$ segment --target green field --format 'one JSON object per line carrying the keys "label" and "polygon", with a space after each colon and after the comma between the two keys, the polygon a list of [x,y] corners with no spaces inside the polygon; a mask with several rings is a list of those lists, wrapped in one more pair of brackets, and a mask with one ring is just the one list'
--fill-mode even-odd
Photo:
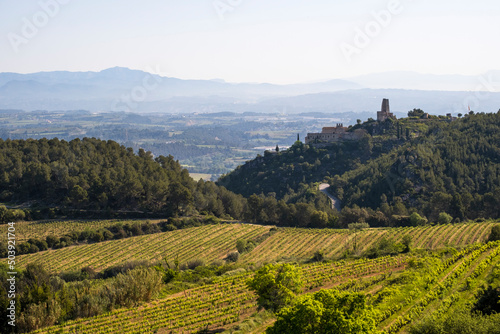
{"label": "green field", "polygon": [[[434,260],[434,267],[421,269],[420,273],[409,266],[409,257],[405,256],[380,258],[372,260],[361,260],[350,262],[319,263],[301,266],[307,286],[305,292],[312,292],[324,287],[352,291],[361,291],[371,295],[378,313],[377,321],[379,329],[389,333],[404,333],[407,326],[425,314],[443,314],[452,311],[458,301],[470,298],[476,291],[481,281],[500,261],[500,242],[484,245],[478,244],[467,248],[441,262],[435,257],[429,256],[428,261]],[[199,333],[202,328],[219,332],[232,327],[246,319],[251,319],[257,312],[256,297],[246,286],[246,281],[252,274],[246,273],[238,276],[221,278],[212,284],[188,290],[179,295],[144,304],[139,307],[128,309],[121,309],[89,319],[81,319],[57,326],[37,331],[32,333]],[[424,274],[435,283],[424,285],[418,280],[407,280],[402,282],[396,278],[403,274],[412,277],[419,278]],[[262,329],[254,332],[263,333]],[[435,271],[427,272],[428,268]]]}
{"label": "green field", "polygon": [[[224,259],[228,253],[236,250],[236,240],[253,240],[268,234],[253,250],[240,256],[239,269],[178,293],[130,308],[121,308],[90,318],[81,318],[48,328],[40,329],[32,333],[198,333],[202,330],[232,333],[264,333],[266,328],[273,324],[275,317],[257,311],[257,297],[246,285],[254,270],[266,262],[294,262],[302,271],[305,284],[303,294],[330,288],[366,293],[371,306],[376,310],[378,329],[386,333],[406,333],[409,327],[424,317],[451,314],[473,298],[493,271],[500,270],[500,242],[484,242],[495,222],[485,222],[399,228],[372,228],[356,233],[347,230],[279,228],[271,234],[266,233],[273,227],[236,223],[212,225],[70,247],[19,256],[17,265],[21,268],[30,262],[41,264],[51,272],[76,271],[89,265],[98,272],[115,265],[134,260],[145,260],[155,263],[165,258],[172,259],[177,258],[182,263],[201,258],[207,263]],[[398,242],[406,235],[410,235],[413,252],[394,256],[384,256],[373,259],[361,258],[343,258],[347,251],[354,255],[363,253],[384,239]],[[44,232],[38,224],[20,223],[33,237]],[[320,249],[328,261],[310,263],[311,257]],[[62,222],[45,223],[54,231],[62,231]],[[66,222],[68,226],[81,229],[84,222]],[[115,221],[102,221],[103,226]]]}

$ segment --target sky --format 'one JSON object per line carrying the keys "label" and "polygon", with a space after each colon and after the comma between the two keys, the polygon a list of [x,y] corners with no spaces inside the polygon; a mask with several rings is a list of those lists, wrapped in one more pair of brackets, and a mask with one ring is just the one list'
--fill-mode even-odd
{"label": "sky", "polygon": [[76,71],[97,71],[117,66],[147,71],[165,76],[186,79],[221,79],[231,82],[265,82],[283,84],[318,81],[391,71],[412,71],[421,73],[478,75],[487,71],[500,69],[498,34],[500,30],[500,1],[489,0],[266,0],[0,0],[0,72],[28,73],[59,70]]}

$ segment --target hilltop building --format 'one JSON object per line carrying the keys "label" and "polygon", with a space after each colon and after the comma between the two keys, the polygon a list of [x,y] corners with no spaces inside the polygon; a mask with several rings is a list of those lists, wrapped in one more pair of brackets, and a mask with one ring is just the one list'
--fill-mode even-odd
{"label": "hilltop building", "polygon": [[353,141],[361,139],[366,131],[360,129],[350,132],[347,131],[348,127],[344,127],[342,123],[338,123],[336,127],[323,127],[321,133],[308,133],[305,139],[305,144],[322,142],[327,143],[331,143],[343,141]]}
{"label": "hilltop building", "polygon": [[382,110],[377,112],[377,121],[382,122],[390,118],[395,119],[397,119],[396,118],[393,113],[390,112],[389,100],[387,99],[383,99],[381,109]]}
{"label": "hilltop building", "polygon": [[[347,131],[348,129],[346,126],[345,128],[341,122],[334,127],[323,127],[321,133],[308,133],[305,139],[305,144],[309,144],[332,143],[344,141],[356,141],[361,139],[367,133],[364,129],[359,129],[352,131]],[[377,121],[382,122],[390,118],[395,120],[396,118],[393,113],[390,112],[389,101],[388,99],[383,99],[382,104],[381,111],[377,111]]]}

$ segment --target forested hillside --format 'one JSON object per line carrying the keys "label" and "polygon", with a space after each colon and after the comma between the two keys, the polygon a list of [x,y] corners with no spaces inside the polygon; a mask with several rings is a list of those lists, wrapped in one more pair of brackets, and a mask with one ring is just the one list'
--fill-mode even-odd
{"label": "forested hillside", "polygon": [[392,151],[350,171],[330,182],[335,188],[346,206],[357,205],[361,207],[382,208],[388,203],[401,203],[407,208],[416,208],[431,219],[437,219],[440,212],[446,212],[458,219],[483,217],[500,218],[500,131],[500,113],[492,114],[469,115],[462,119],[449,123],[435,123],[427,132],[409,141]]}
{"label": "forested hillside", "polygon": [[0,200],[9,204],[29,206],[33,208],[53,207],[60,209],[84,210],[88,212],[108,212],[125,211],[163,214],[168,216],[204,212],[226,217],[240,218],[243,212],[246,200],[240,195],[236,195],[210,182],[195,182],[172,156],[161,156],[154,158],[151,153],[140,150],[136,155],[131,148],[126,148],[112,141],[84,138],[83,140],[75,139],[69,142],[57,139],[23,140],[0,140]]}
{"label": "forested hillside", "polygon": [[318,192],[299,191],[289,202],[279,201],[273,196],[245,198],[211,182],[200,181],[195,182],[172,156],[161,156],[154,158],[151,153],[141,149],[136,155],[131,148],[126,148],[112,141],[85,138],[68,141],[53,139],[0,141],[0,201],[12,207],[20,207],[25,210],[7,209],[0,205],[0,222],[22,219],[39,219],[59,217],[92,217],[123,216],[130,217],[159,216],[164,217],[206,214],[229,219],[243,219],[253,222],[263,222],[287,226],[318,227],[333,226],[335,216],[326,197]]}
{"label": "forested hillside", "polygon": [[313,182],[318,182],[329,176],[340,175],[366,161],[371,157],[376,157],[394,145],[390,141],[374,148],[371,142],[371,137],[368,136],[359,142],[348,142],[332,145],[327,148],[318,148],[297,142],[289,149],[277,154],[266,152],[264,156],[260,156],[244,165],[240,166],[233,172],[223,176],[217,183],[223,185],[235,192],[245,195],[275,193],[277,198],[281,199],[299,190],[301,186]]}
{"label": "forested hillside", "polygon": [[434,222],[438,220],[441,213],[445,213],[458,220],[492,217],[500,217],[500,114],[471,114],[453,121],[435,118],[424,122],[412,117],[395,121],[389,120],[381,124],[372,120],[352,127],[365,129],[369,133],[361,141],[340,143],[319,147],[298,142],[286,151],[259,157],[220,179],[219,183],[232,191],[246,195],[275,193],[278,198],[293,199],[297,191],[306,192],[313,182],[327,181],[331,186],[332,193],[343,201],[342,221],[348,223],[366,219],[373,226],[383,226],[425,223],[417,216],[410,222],[410,214],[416,212]]}

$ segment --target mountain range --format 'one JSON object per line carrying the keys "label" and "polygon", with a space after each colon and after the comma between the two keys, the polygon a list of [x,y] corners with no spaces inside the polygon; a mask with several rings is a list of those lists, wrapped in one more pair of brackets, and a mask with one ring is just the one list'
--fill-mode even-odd
{"label": "mountain range", "polygon": [[0,109],[43,110],[63,110],[84,109],[95,112],[115,111],[180,113],[189,112],[251,111],[296,113],[313,112],[374,111],[383,97],[390,98],[393,110],[402,113],[417,107],[431,113],[465,113],[469,107],[478,111],[492,112],[500,109],[500,71],[491,71],[479,76],[449,75],[431,75],[408,72],[390,72],[312,83],[281,85],[262,83],[228,83],[221,80],[186,80],[161,76],[142,71],[116,67],[97,72],[78,72],[58,71],[27,74],[11,73],[0,73]]}

